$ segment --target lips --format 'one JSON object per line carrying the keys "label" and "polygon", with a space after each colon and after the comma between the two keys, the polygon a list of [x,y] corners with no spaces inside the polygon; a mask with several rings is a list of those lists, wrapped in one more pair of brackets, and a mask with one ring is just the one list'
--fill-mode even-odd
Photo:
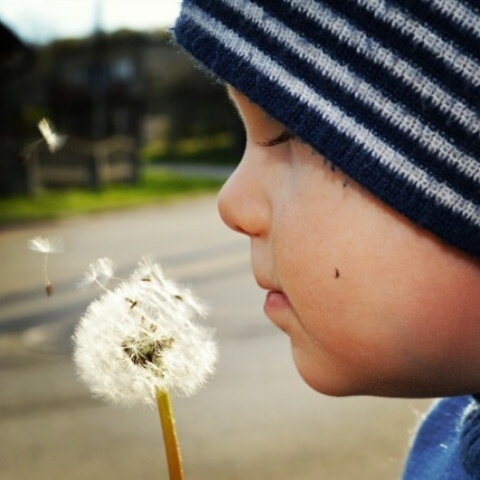
{"label": "lips", "polygon": [[278,327],[282,330],[286,332],[288,324],[291,320],[292,312],[293,309],[287,296],[278,286],[278,282],[273,282],[263,275],[253,269],[255,278],[258,285],[261,289],[267,291],[264,304],[264,312],[269,319]]}
{"label": "lips", "polygon": [[286,296],[283,292],[276,290],[271,290],[267,293],[264,305],[264,311],[267,316],[278,328],[287,333],[289,322],[291,319],[291,306]]}
{"label": "lips", "polygon": [[269,290],[266,296],[265,305],[265,310],[268,311],[274,312],[278,310],[282,310],[289,307],[289,302],[286,296],[281,291],[273,290]]}

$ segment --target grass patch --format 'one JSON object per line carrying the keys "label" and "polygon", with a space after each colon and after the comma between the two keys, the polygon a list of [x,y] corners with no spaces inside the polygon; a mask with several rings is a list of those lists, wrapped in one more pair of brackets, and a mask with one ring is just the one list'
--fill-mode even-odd
{"label": "grass patch", "polygon": [[97,212],[172,201],[177,199],[209,192],[217,192],[223,182],[221,180],[200,178],[185,176],[161,170],[143,173],[137,185],[112,185],[96,191],[81,189],[48,190],[32,197],[24,196],[19,196],[7,198],[0,198],[0,225],[20,222],[49,219],[63,217],[81,213]]}
{"label": "grass patch", "polygon": [[228,133],[199,137],[185,138],[174,143],[170,143],[160,140],[153,141],[143,147],[140,151],[140,156],[143,161],[148,163],[175,162],[200,163],[224,165],[234,165],[238,163],[240,155],[232,150],[232,139]]}

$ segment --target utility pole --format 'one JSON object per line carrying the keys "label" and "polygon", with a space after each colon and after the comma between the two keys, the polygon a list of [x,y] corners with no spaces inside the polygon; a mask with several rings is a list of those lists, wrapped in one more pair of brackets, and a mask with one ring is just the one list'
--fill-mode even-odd
{"label": "utility pole", "polygon": [[103,0],[96,0],[95,7],[95,23],[93,35],[92,70],[92,136],[93,140],[99,140],[105,138],[107,133],[106,123],[107,119],[106,114],[106,95],[107,79],[106,44],[102,27],[103,19]]}

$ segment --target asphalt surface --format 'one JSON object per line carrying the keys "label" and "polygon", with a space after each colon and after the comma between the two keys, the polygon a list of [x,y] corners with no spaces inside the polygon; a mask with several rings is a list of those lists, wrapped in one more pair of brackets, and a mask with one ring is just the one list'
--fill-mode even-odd
{"label": "asphalt surface", "polygon": [[[92,398],[86,387],[77,379],[71,358],[71,337],[75,324],[98,290],[78,291],[76,283],[91,261],[107,255],[115,261],[119,276],[128,274],[144,253],[163,263],[169,275],[190,285],[210,306],[209,322],[216,328],[220,355],[216,376],[206,388],[191,398],[173,398],[173,403],[184,462],[186,480],[349,479],[382,480],[399,478],[411,433],[430,401],[363,398],[334,399],[313,392],[301,381],[292,363],[288,339],[265,319],[262,312],[263,296],[254,283],[249,270],[248,242],[227,230],[218,219],[213,196],[174,205],[136,209],[0,230],[0,436],[0,480],[48,480],[66,478],[73,480],[167,479],[162,439],[156,411],[143,408],[122,409]],[[47,299],[43,287],[43,257],[27,250],[27,239],[40,234],[64,237],[66,252],[49,258],[49,275],[56,293]]]}

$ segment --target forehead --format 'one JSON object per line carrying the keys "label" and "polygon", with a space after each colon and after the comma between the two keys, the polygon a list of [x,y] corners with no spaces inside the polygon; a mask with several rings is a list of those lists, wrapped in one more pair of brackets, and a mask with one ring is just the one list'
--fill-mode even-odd
{"label": "forehead", "polygon": [[232,103],[239,113],[241,117],[244,122],[246,121],[245,114],[257,114],[262,116],[264,120],[268,120],[273,122],[280,123],[275,118],[262,108],[253,102],[247,97],[242,93],[229,84],[226,84],[226,90],[228,97]]}
{"label": "forehead", "polygon": [[[243,107],[249,105],[255,105],[247,97],[230,85],[228,83],[226,86],[226,90],[228,97],[236,108],[239,110]],[[259,109],[261,107],[256,107]]]}

